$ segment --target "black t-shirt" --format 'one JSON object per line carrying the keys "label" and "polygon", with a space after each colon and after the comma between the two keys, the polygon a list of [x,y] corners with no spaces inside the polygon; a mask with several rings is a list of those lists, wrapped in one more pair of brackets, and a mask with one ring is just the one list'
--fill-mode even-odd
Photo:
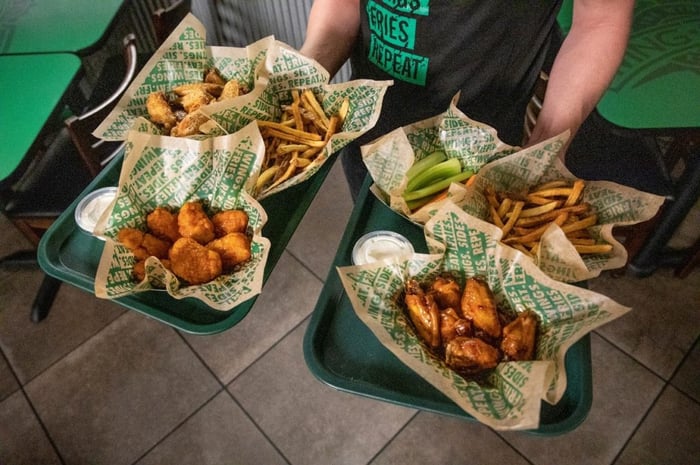
{"label": "black t-shirt", "polygon": [[368,141],[395,128],[445,112],[455,93],[460,92],[459,108],[470,118],[495,126],[502,140],[514,145],[521,143],[524,110],[546,55],[561,0],[361,0],[361,40],[356,45],[351,61],[353,78],[365,78],[378,80],[393,79],[395,84],[387,91],[381,116],[375,128],[362,139]]}

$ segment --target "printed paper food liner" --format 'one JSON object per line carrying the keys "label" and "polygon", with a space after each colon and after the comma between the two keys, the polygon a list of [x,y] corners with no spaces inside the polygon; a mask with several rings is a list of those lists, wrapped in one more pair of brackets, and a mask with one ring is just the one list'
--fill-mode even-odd
{"label": "printed paper food liner", "polygon": [[[270,241],[260,234],[268,218],[262,206],[247,193],[246,185],[251,182],[251,174],[259,169],[264,151],[263,142],[256,125],[251,124],[235,134],[201,140],[161,136],[132,131],[126,134],[126,153],[120,176],[117,196],[108,210],[98,222],[95,233],[107,238],[95,278],[95,294],[101,298],[116,298],[135,293],[160,289],[152,285],[152,280],[165,283],[167,293],[177,300],[189,297],[199,299],[214,309],[226,311],[260,293],[263,281],[263,274],[270,247]],[[154,257],[147,258],[146,277],[140,284],[131,279],[134,260],[133,253],[116,240],[119,230],[125,227],[146,230],[146,215],[159,205],[179,209],[185,202],[201,199],[210,213],[228,209],[244,209],[249,215],[248,233],[252,235],[252,257],[238,269],[201,285],[182,286],[177,278]]]}
{"label": "printed paper food liner", "polygon": [[464,170],[470,170],[476,173],[487,163],[514,152],[519,149],[504,143],[498,139],[496,130],[488,125],[472,120],[456,107],[459,97],[458,93],[453,99],[448,109],[444,113],[397,129],[361,147],[364,162],[374,182],[372,189],[377,196],[394,210],[415,223],[424,224],[443,203],[448,200],[456,201],[464,195],[464,186],[456,184],[452,186],[446,200],[434,202],[413,212],[408,207],[402,196],[407,184],[406,173],[413,164],[437,150],[443,150],[449,158],[458,158]]}
{"label": "printed paper food liner", "polygon": [[[565,282],[578,282],[598,277],[603,270],[620,268],[627,263],[627,250],[613,235],[613,228],[637,223],[651,219],[663,204],[665,198],[608,181],[586,181],[582,201],[591,205],[598,217],[597,225],[587,229],[596,241],[612,244],[613,252],[606,254],[579,254],[559,226],[552,224],[541,238],[539,253],[534,259],[538,266],[552,278]],[[483,193],[487,185],[491,185],[496,191],[526,192],[529,188],[548,181],[563,179],[570,180],[578,179],[563,165],[558,154],[568,135],[564,134],[485,165],[479,173],[474,184],[467,188],[464,197],[457,202],[462,209],[484,220],[489,218],[488,205]],[[496,240],[501,238],[501,230],[496,229]]]}
{"label": "printed paper food liner", "polygon": [[159,133],[159,128],[147,121],[146,98],[154,91],[168,91],[177,85],[201,81],[203,70],[215,65],[226,79],[236,78],[251,91],[241,96],[201,107],[199,111],[213,119],[207,131],[212,136],[236,132],[254,120],[274,121],[281,113],[280,103],[291,103],[291,89],[311,88],[327,112],[336,112],[345,97],[349,98],[350,108],[342,128],[330,141],[316,161],[301,173],[274,188],[255,195],[258,200],[310,178],[332,154],[373,127],[379,115],[385,91],[392,81],[357,80],[339,84],[329,84],[329,74],[321,65],[271,36],[266,37],[243,48],[215,46],[206,46],[206,28],[190,13],[154,54],[135,78],[113,110],[93,134],[105,140],[123,140],[127,131],[135,127],[139,131]]}
{"label": "printed paper food liner", "polygon": [[[425,234],[430,254],[415,254],[407,260],[399,262],[379,262],[368,265],[336,268],[356,313],[387,349],[478,421],[498,430],[515,430],[534,429],[539,427],[541,400],[555,405],[562,397],[566,389],[565,354],[569,347],[590,331],[622,315],[630,310],[603,295],[549,278],[522,254],[494,240],[496,227],[467,214],[454,205],[447,204],[426,224]],[[532,310],[540,316],[540,326],[534,361],[501,363],[481,383],[461,377],[430,353],[414,334],[397,299],[408,276],[424,281],[443,271],[454,272],[463,285],[467,277],[483,276],[493,291],[500,307],[516,311]]]}
{"label": "printed paper food liner", "polygon": [[[374,181],[373,192],[394,211],[418,224],[424,224],[446,203],[454,203],[470,214],[485,220],[489,218],[488,204],[482,193],[486,185],[492,185],[498,191],[522,192],[542,182],[559,179],[577,179],[558,158],[558,153],[568,138],[568,132],[526,149],[508,146],[498,140],[495,129],[469,119],[456,108],[454,101],[446,113],[396,130],[362,148],[363,158]],[[604,270],[615,269],[624,266],[627,260],[627,252],[623,245],[615,239],[612,232],[614,227],[638,223],[652,218],[664,202],[665,198],[607,181],[586,181],[583,200],[591,204],[598,214],[598,224],[588,230],[595,239],[613,245],[613,253],[580,255],[558,226],[554,225],[543,235],[536,262],[550,277],[565,282],[578,282],[597,277]],[[402,196],[407,182],[405,174],[415,160],[420,160],[438,148],[443,148],[449,157],[459,157],[463,167],[478,173],[473,185],[452,184],[446,198],[426,205],[413,213],[409,210]],[[501,230],[495,229],[496,239],[501,239]]]}
{"label": "printed paper food liner", "polygon": [[156,51],[135,77],[111,112],[93,133],[96,137],[106,140],[124,140],[128,132],[133,129],[134,121],[140,117],[147,118],[146,101],[149,94],[158,91],[167,92],[179,85],[194,82],[201,82],[204,71],[213,66],[217,67],[225,79],[236,79],[251,92],[255,91],[255,72],[275,40],[271,36],[255,42],[244,48],[210,46],[206,45],[206,31],[202,23],[190,12]]}

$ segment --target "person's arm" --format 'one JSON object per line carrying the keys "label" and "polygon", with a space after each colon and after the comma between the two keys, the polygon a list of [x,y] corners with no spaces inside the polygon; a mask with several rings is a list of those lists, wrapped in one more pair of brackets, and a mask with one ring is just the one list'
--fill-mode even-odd
{"label": "person's arm", "polygon": [[315,0],[313,4],[309,15],[305,41],[300,50],[302,54],[314,59],[324,66],[331,76],[335,75],[340,68],[350,56],[355,41],[358,35],[360,26],[360,13],[359,0]]}
{"label": "person's arm", "polygon": [[634,0],[575,0],[571,29],[564,41],[553,63],[542,108],[527,145],[533,145],[570,129],[572,139],[582,123],[593,110],[612,80],[624,56],[631,26]]}

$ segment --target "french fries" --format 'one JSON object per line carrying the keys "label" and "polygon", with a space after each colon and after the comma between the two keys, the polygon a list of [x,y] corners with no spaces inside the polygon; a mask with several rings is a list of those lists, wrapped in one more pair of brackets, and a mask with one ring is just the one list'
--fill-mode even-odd
{"label": "french fries", "polygon": [[293,102],[282,106],[282,114],[279,121],[257,121],[265,143],[265,155],[261,172],[256,182],[255,190],[256,195],[275,187],[306,169],[313,161],[318,160],[332,135],[340,131],[349,109],[349,101],[346,97],[336,114],[330,115],[326,114],[317,98],[310,89],[292,91]]}
{"label": "french fries", "polygon": [[597,223],[597,216],[590,205],[582,201],[585,184],[583,180],[568,181],[561,180],[550,182],[533,187],[524,195],[497,192],[490,186],[485,189],[485,196],[489,204],[489,220],[503,231],[502,241],[531,257],[537,256],[542,235],[552,223],[557,224],[564,232],[579,254],[606,254],[612,252],[612,245],[605,243],[598,243],[589,233],[587,229]]}

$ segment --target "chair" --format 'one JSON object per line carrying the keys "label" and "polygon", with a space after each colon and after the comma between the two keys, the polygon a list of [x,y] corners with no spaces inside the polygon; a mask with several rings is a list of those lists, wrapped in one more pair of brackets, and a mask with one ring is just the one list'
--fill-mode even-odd
{"label": "chair", "polygon": [[174,29],[191,10],[191,0],[177,0],[169,6],[165,8],[159,8],[152,13],[152,22],[156,40],[158,45],[162,44]]}
{"label": "chair", "polygon": [[[71,117],[66,122],[66,126],[51,137],[46,149],[39,152],[17,182],[2,192],[2,211],[33,245],[35,249],[19,251],[2,259],[2,265],[22,265],[36,262],[36,248],[43,234],[55,220],[80,194],[108,158],[113,156],[118,147],[111,147],[88,139],[94,137],[89,134],[101,121],[109,110],[113,107],[136,73],[136,47],[134,34],[130,34],[124,40],[125,70],[117,90],[106,100],[95,105],[93,109],[77,117]],[[60,286],[60,281],[46,275],[37,293],[31,309],[31,318],[35,323],[46,317]]]}
{"label": "chair", "polygon": [[[123,143],[104,141],[93,136],[92,132],[104,119],[114,107],[135,76],[137,69],[137,61],[136,38],[134,34],[129,34],[123,39],[124,61],[123,71],[119,74],[123,77],[117,88],[103,101],[90,110],[80,115],[67,118],[65,124],[71,139],[93,177],[97,175],[105,165],[117,155],[122,147]],[[106,68],[111,73],[115,72],[115,66]]]}

